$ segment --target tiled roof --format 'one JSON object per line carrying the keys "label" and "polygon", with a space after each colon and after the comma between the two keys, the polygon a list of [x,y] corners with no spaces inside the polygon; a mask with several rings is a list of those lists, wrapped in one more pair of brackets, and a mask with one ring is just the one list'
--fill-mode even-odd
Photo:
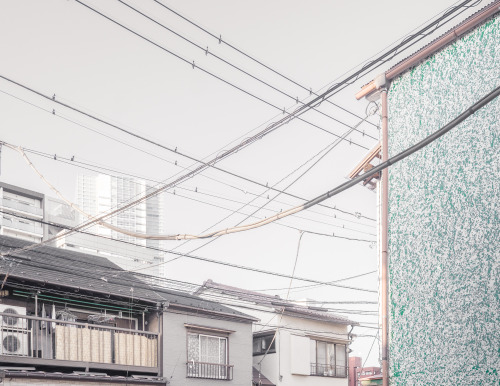
{"label": "tiled roof", "polygon": [[214,290],[222,294],[228,295],[247,302],[266,307],[272,308],[278,312],[282,312],[286,315],[294,316],[349,325],[358,325],[358,323],[347,318],[322,310],[318,307],[312,307],[302,306],[277,296],[270,295],[217,283],[209,279],[200,288],[196,293],[200,294],[208,290]]}
{"label": "tiled roof", "polygon": [[[384,71],[386,75],[395,69],[403,63],[407,61],[416,56],[423,51],[433,46],[438,44],[440,40],[444,39],[447,35],[455,29],[462,26],[476,17],[481,13],[492,7],[497,7],[497,9],[500,13],[500,8],[498,8],[500,4],[500,0],[496,0],[474,13],[458,24],[454,26],[439,36],[420,48],[415,52],[394,64],[388,70]],[[438,51],[442,49],[450,44],[452,44],[455,39],[443,47],[437,48],[428,54],[427,57],[431,56]],[[375,81],[373,80],[360,87],[363,89]],[[497,16],[499,12],[497,12],[491,16],[490,19]],[[477,25],[469,29],[471,30],[477,27]],[[421,59],[425,61],[425,58]],[[399,73],[397,76],[401,75]]]}
{"label": "tiled roof", "polygon": [[45,379],[58,380],[70,382],[88,381],[95,382],[99,382],[100,384],[109,383],[114,383],[130,385],[131,384],[154,385],[166,385],[170,383],[165,378],[156,376],[112,376],[100,373],[96,374],[79,372],[69,373],[37,371],[13,370],[0,370],[0,375],[2,378]]}
{"label": "tiled roof", "polygon": [[7,272],[12,279],[20,279],[42,284],[44,283],[67,288],[76,288],[91,292],[137,299],[150,303],[168,303],[169,307],[201,310],[210,313],[215,313],[221,316],[252,320],[253,318],[245,314],[214,302],[206,300],[191,294],[166,289],[148,284],[103,257],[87,254],[41,245],[29,250],[16,252],[16,250],[32,245],[32,243],[15,238],[0,235],[0,253],[12,251],[12,255],[0,260],[0,277]]}
{"label": "tiled roof", "polygon": [[[496,6],[498,11],[500,12],[500,9],[498,9],[500,2],[497,0],[487,5],[468,17],[464,20],[458,24],[454,26],[427,44],[422,47],[417,51],[405,58],[401,60],[390,68],[390,69],[385,72],[387,73],[402,63],[418,54],[422,51],[431,46],[455,29],[465,24],[482,12],[488,8]],[[493,18],[498,12],[492,16]],[[472,29],[478,26],[476,26],[471,28]],[[448,43],[451,44],[453,43]]]}
{"label": "tiled roof", "polygon": [[252,369],[252,384],[256,386],[275,386],[275,384],[273,383],[268,379],[254,367]]}

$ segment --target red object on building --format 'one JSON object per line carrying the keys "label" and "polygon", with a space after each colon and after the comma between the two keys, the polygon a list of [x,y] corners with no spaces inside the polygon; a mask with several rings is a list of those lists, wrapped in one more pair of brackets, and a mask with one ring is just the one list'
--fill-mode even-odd
{"label": "red object on building", "polygon": [[362,367],[362,357],[349,357],[349,375],[348,380],[349,378],[348,385],[351,386],[359,386],[362,384],[358,381],[361,378],[374,375],[381,374],[381,367]]}

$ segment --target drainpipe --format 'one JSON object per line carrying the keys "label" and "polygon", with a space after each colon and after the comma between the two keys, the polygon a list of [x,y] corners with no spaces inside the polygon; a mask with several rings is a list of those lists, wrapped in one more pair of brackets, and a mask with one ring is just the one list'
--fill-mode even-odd
{"label": "drainpipe", "polygon": [[[379,221],[380,237],[379,253],[380,269],[380,310],[382,330],[382,355],[383,386],[389,386],[389,360],[388,339],[389,335],[388,316],[388,289],[389,285],[388,278],[388,188],[389,190],[388,178],[389,168],[385,168],[381,173],[380,190],[380,213]],[[387,97],[389,81],[385,73],[376,77],[371,83],[373,89],[371,93],[367,95],[363,95],[370,101],[381,100],[381,133],[382,137],[381,150],[382,154],[381,162],[388,161],[388,108]]]}
{"label": "drainpipe", "polygon": [[[388,189],[389,167],[382,171],[381,182],[382,195],[381,200],[381,280],[380,284],[381,304],[382,326],[382,359],[383,381],[383,386],[389,386],[389,368],[388,335]],[[382,163],[388,160],[388,117],[387,94],[387,84],[384,77],[384,84],[380,92],[382,109]]]}

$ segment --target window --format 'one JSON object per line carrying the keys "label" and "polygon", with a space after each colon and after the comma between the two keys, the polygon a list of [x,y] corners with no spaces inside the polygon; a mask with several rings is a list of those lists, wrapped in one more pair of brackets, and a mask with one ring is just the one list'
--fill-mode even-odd
{"label": "window", "polygon": [[223,379],[225,380],[232,379],[232,367],[228,365],[228,353],[227,347],[228,339],[225,337],[213,336],[194,333],[187,333],[187,350],[188,354],[187,371],[187,376],[191,377],[213,379]]}
{"label": "window", "polygon": [[347,377],[346,346],[345,344],[334,343],[321,341],[311,340],[311,360],[314,361],[311,365],[311,375],[315,375],[335,377],[340,377],[344,378]]}
{"label": "window", "polygon": [[275,334],[273,333],[268,335],[262,336],[258,336],[253,338],[253,356],[259,355],[263,355],[267,353],[276,353],[275,343],[276,343],[274,338]]}

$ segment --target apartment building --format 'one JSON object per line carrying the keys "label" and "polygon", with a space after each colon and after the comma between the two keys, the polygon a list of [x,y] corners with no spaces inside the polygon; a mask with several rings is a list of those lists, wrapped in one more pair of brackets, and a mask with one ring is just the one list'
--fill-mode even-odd
{"label": "apartment building", "polygon": [[115,384],[132,385],[212,385],[221,384],[247,386],[252,382],[252,324],[255,318],[214,302],[205,300],[190,294],[148,285],[103,257],[34,244],[15,238],[0,236],[0,253],[6,254],[0,264],[0,360],[1,364],[0,383],[7,385],[73,385],[86,384],[104,386]]}
{"label": "apartment building", "polygon": [[23,188],[0,182],[0,211],[2,212],[0,218],[0,235],[4,235],[14,237],[28,241],[39,242],[44,238],[44,228],[40,222],[44,217],[44,209],[45,199],[43,194]]}
{"label": "apartment building", "polygon": [[331,385],[348,386],[348,356],[351,340],[350,331],[358,323],[320,308],[291,302],[276,296],[267,295],[207,280],[194,294],[209,300],[217,299],[235,309],[248,314],[258,319],[253,326],[253,348],[254,384],[259,384],[297,386],[301,385],[316,386]]}
{"label": "apartment building", "polygon": [[[0,234],[34,242],[54,240],[48,244],[59,248],[101,256],[109,259],[124,269],[130,270],[139,268],[139,272],[147,275],[162,276],[164,254],[160,249],[161,245],[159,241],[132,238],[99,226],[92,227],[83,232],[75,232],[69,235],[64,235],[64,231],[80,224],[87,219],[62,199],[49,196],[39,192],[0,182]],[[159,198],[152,198],[135,210],[132,217],[126,213],[110,220],[113,225],[126,229],[142,233],[149,232],[155,234],[163,231],[163,207]],[[107,193],[103,193],[106,198],[101,200],[101,206],[96,205],[98,193],[95,189],[97,177],[88,177],[82,185],[82,195],[88,198],[80,198],[83,209],[90,214],[95,215],[101,210],[108,210],[116,204],[117,197],[123,202],[125,196],[130,198],[135,193],[140,194],[146,190],[145,185],[137,182],[141,188],[124,194],[118,193],[125,186],[115,179],[112,185],[109,178],[103,180],[109,182]],[[128,181],[128,186],[136,186],[134,182]]]}
{"label": "apartment building", "polygon": [[381,367],[363,367],[362,358],[355,356],[353,357],[349,357],[349,386],[362,386],[361,379],[364,378],[381,374]]}
{"label": "apartment building", "polygon": [[391,166],[388,175],[388,218],[389,340],[389,379],[391,385],[492,384],[500,383],[498,345],[499,233],[498,211],[500,176],[498,157],[500,153],[499,131],[500,99],[496,97],[475,111],[468,109],[500,86],[499,70],[500,56],[500,1],[495,0],[392,68],[364,87],[356,96],[377,100],[381,93],[386,93],[388,117],[388,156],[392,157],[403,152],[439,130],[466,111],[473,114],[441,137],[410,156]]}

